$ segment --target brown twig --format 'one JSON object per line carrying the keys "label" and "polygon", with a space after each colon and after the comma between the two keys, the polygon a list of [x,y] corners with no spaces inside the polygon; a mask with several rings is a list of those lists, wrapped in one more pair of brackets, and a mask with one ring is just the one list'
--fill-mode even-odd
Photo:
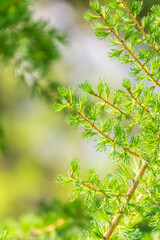
{"label": "brown twig", "polygon": [[58,219],[58,221],[54,224],[52,224],[48,226],[41,229],[36,229],[32,231],[31,232],[30,234],[34,236],[38,236],[42,234],[52,232],[57,229],[57,228],[62,226],[66,222],[65,219],[61,218],[62,219]]}
{"label": "brown twig", "polygon": [[132,100],[133,98],[142,109],[143,110],[150,114],[151,116],[151,114],[148,108],[143,106],[139,100],[138,99],[138,98],[133,95],[132,91],[128,91],[129,94],[132,98]]}
{"label": "brown twig", "polygon": [[[136,62],[138,63],[141,68],[142,71],[146,73],[146,74],[151,80],[152,81],[158,86],[160,87],[160,82],[159,84],[158,80],[154,79],[154,76],[153,78],[150,72],[149,72],[141,62],[132,51],[125,43],[116,32],[113,27],[112,27],[106,23],[105,23],[110,31],[112,32],[119,41],[124,48],[125,49],[126,49],[133,58],[135,61]],[[103,21],[105,20],[102,14],[101,13],[100,17]]]}
{"label": "brown twig", "polygon": [[133,182],[127,193],[128,196],[124,200],[122,204],[120,209],[120,213],[114,217],[110,224],[109,228],[107,230],[104,234],[103,236],[103,240],[109,240],[114,231],[116,227],[119,223],[124,214],[127,207],[126,204],[126,199],[128,204],[129,203],[134,193],[137,188],[139,183],[139,179],[142,178],[148,166],[148,163],[145,161],[144,160],[136,176],[133,180]]}
{"label": "brown twig", "polygon": [[144,189],[148,195],[151,200],[155,203],[158,208],[159,204],[156,200],[155,200],[150,192],[147,187],[143,184],[141,184]]}
{"label": "brown twig", "polygon": [[[78,110],[74,109],[72,110],[76,111],[84,120],[84,121],[88,122],[89,125],[99,133],[111,142],[113,145],[117,145],[118,146],[124,150],[137,157],[141,157],[141,154],[138,153],[134,151],[127,147],[123,146],[121,146],[118,144],[117,143],[113,137],[112,139],[109,135],[102,131],[93,123],[83,114]],[[72,105],[72,104],[69,100],[68,102],[71,107]]]}
{"label": "brown twig", "polygon": [[[95,94],[96,97],[100,99],[107,104],[116,110],[120,113],[124,115],[127,115],[125,112],[110,102],[106,99],[105,99],[101,96],[97,94]],[[135,119],[131,116],[128,117],[133,120]]]}
{"label": "brown twig", "polygon": [[21,234],[23,235],[18,236],[18,239],[23,239],[27,236],[31,236],[30,235],[37,237],[41,235],[41,234],[53,232],[54,231],[58,228],[64,225],[66,221],[65,219],[61,218],[60,219],[59,218],[55,224],[53,224],[49,225],[43,228],[37,229],[35,229],[26,234]]}
{"label": "brown twig", "polygon": [[106,193],[106,192],[96,188],[92,185],[89,184],[85,182],[80,180],[81,179],[77,179],[77,178],[72,175],[74,174],[70,174],[70,177],[75,180],[78,180],[83,186],[88,188],[94,191],[95,192],[102,194],[106,196],[112,196],[110,195],[114,196],[119,197],[119,194],[118,193],[114,193],[113,195],[113,193],[109,195],[109,194]]}
{"label": "brown twig", "polygon": [[[121,0],[121,2],[123,5],[125,9],[130,16],[134,23],[140,31],[142,35],[147,39],[145,40],[149,40],[149,39],[148,35],[147,35],[142,27],[138,22],[137,20],[132,13],[128,7],[125,2],[125,0]],[[153,41],[151,44],[151,46],[156,53],[160,56],[160,50],[159,52],[155,45]]]}

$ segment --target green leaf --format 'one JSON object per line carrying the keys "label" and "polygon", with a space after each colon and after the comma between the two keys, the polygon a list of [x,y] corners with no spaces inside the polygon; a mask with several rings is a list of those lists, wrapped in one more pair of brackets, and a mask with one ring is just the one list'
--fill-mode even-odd
{"label": "green leaf", "polygon": [[95,32],[96,36],[100,39],[103,39],[107,37],[110,33],[110,31],[99,31]]}
{"label": "green leaf", "polygon": [[98,0],[93,0],[95,1],[90,1],[89,4],[92,9],[97,13],[100,15],[101,13],[100,8],[100,4]]}
{"label": "green leaf", "polygon": [[80,188],[76,188],[69,191],[69,197],[71,201],[73,201],[78,197],[79,197],[80,194],[82,189]]}
{"label": "green leaf", "polygon": [[152,5],[151,11],[158,17],[160,17],[160,5],[154,5],[153,7]]}
{"label": "green leaf", "polygon": [[113,49],[108,53],[110,54],[108,54],[110,58],[116,59],[120,57],[121,53],[125,50],[123,48],[121,49]]}
{"label": "green leaf", "polygon": [[109,84],[105,82],[104,86],[105,84],[105,90],[107,100],[110,94],[110,85]]}
{"label": "green leaf", "polygon": [[67,87],[63,86],[64,87],[59,87],[58,90],[59,95],[60,93],[60,96],[67,100],[68,100],[68,91]]}
{"label": "green leaf", "polygon": [[101,136],[97,136],[95,140],[96,144],[97,142],[96,147],[97,151],[101,150],[99,151],[104,152],[106,151],[106,147],[109,146],[113,145],[112,144],[110,140],[109,140],[105,137]]}
{"label": "green leaf", "polygon": [[9,232],[5,230],[6,231],[0,231],[0,239],[3,240],[11,240],[11,236],[7,233]]}
{"label": "green leaf", "polygon": [[68,105],[64,105],[57,103],[55,105],[54,103],[53,110],[53,111],[58,112],[62,111],[63,110],[68,107]]}
{"label": "green leaf", "polygon": [[121,45],[121,41],[120,43],[117,39],[112,37],[108,37],[107,40],[107,42],[109,42],[108,46],[109,45],[110,46]]}
{"label": "green leaf", "polygon": [[96,212],[92,213],[92,215],[94,218],[95,219],[105,221],[105,222],[109,222],[109,218],[107,214],[103,211],[101,210],[97,210]]}
{"label": "green leaf", "polygon": [[82,94],[79,99],[79,103],[80,109],[78,109],[82,112],[84,112],[85,107],[88,100],[88,98],[87,94]]}
{"label": "green leaf", "polygon": [[58,177],[57,175],[56,182],[60,184],[65,184],[70,182],[73,180],[70,178],[64,177],[63,175],[59,175]]}
{"label": "green leaf", "polygon": [[100,17],[93,14],[89,11],[88,11],[84,14],[84,18],[89,21],[92,20],[99,19]]}
{"label": "green leaf", "polygon": [[79,84],[79,87],[84,91],[90,94],[95,95],[95,93],[92,88],[91,84],[87,81],[86,81],[83,83]]}
{"label": "green leaf", "polygon": [[141,21],[142,27],[143,28],[145,28],[149,26],[150,22],[149,13],[147,16],[143,17]]}
{"label": "green leaf", "polygon": [[118,104],[118,105],[122,103],[123,101],[123,97],[124,99],[123,95],[123,91],[119,89],[114,92],[113,100],[113,104]]}
{"label": "green leaf", "polygon": [[137,15],[142,11],[143,5],[143,1],[141,0],[132,0],[132,2],[131,11],[135,13]]}
{"label": "green leaf", "polygon": [[124,78],[122,83],[125,89],[128,89],[126,90],[130,92],[131,90],[131,81],[129,79],[125,78]]}
{"label": "green leaf", "polygon": [[104,105],[103,105],[95,104],[97,105],[93,105],[90,110],[89,119],[95,120],[99,118],[102,114],[104,109]]}
{"label": "green leaf", "polygon": [[97,20],[95,22],[94,20],[91,24],[91,27],[95,30],[104,30],[108,29],[107,26],[106,26],[101,22]]}
{"label": "green leaf", "polygon": [[75,92],[75,88],[70,86],[68,89],[68,93],[70,101],[71,103],[73,101]]}
{"label": "green leaf", "polygon": [[104,81],[100,79],[99,80],[99,81],[97,85],[97,87],[100,97],[104,91],[105,86],[104,85]]}
{"label": "green leaf", "polygon": [[85,182],[87,182],[93,185],[94,185],[99,188],[100,186],[100,180],[98,175],[95,171],[94,169],[89,169],[87,172],[85,179]]}
{"label": "green leaf", "polygon": [[88,191],[87,194],[85,201],[86,206],[89,208],[93,207],[94,205],[95,207],[95,200],[92,192],[90,191]]}
{"label": "green leaf", "polygon": [[82,131],[82,135],[81,133],[82,138],[89,139],[96,135],[98,133],[96,132],[92,132],[94,131],[90,128],[91,129],[85,129],[83,133]]}
{"label": "green leaf", "polygon": [[80,122],[80,118],[79,115],[75,116],[70,115],[66,117],[66,123],[71,126],[79,126]]}
{"label": "green leaf", "polygon": [[71,172],[73,175],[74,176],[78,178],[79,178],[80,170],[80,164],[77,158],[73,158],[70,162],[71,168]]}

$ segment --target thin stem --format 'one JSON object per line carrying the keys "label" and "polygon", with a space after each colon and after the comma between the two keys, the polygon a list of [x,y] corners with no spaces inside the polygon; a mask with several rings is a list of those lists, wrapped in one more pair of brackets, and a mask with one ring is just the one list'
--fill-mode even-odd
{"label": "thin stem", "polygon": [[120,209],[120,213],[114,217],[110,224],[109,228],[107,230],[104,234],[103,236],[103,240],[109,240],[114,231],[116,227],[119,223],[124,214],[127,207],[126,203],[126,199],[128,203],[129,203],[134,193],[138,186],[140,178],[142,178],[144,174],[145,173],[148,166],[148,163],[145,161],[143,161],[142,165],[133,181],[133,182],[127,193],[128,196],[124,200],[122,204]]}
{"label": "thin stem", "polygon": [[[160,82],[159,84],[158,80],[154,79],[151,74],[140,61],[132,51],[133,50],[129,49],[125,43],[116,32],[113,27],[109,26],[111,25],[106,24],[109,29],[116,37],[124,48],[125,49],[129,52],[129,53],[139,65],[141,67],[142,71],[146,73],[146,74],[151,80],[152,81],[158,86],[160,87]],[[105,20],[102,14],[100,16],[101,19]]]}
{"label": "thin stem", "polygon": [[[123,5],[125,9],[130,16],[134,23],[140,31],[142,35],[147,39],[145,40],[149,40],[149,39],[148,35],[147,35],[142,27],[138,22],[137,20],[132,13],[128,7],[125,2],[125,0],[121,0],[121,2]],[[151,46],[156,53],[160,56],[160,50],[159,52],[155,45],[153,41],[151,44]]]}
{"label": "thin stem", "polygon": [[[84,121],[88,122],[89,125],[99,133],[102,135],[107,139],[113,144],[118,146],[124,150],[137,157],[141,157],[141,154],[137,153],[138,152],[133,151],[130,149],[124,146],[120,146],[120,145],[116,143],[115,139],[110,137],[109,135],[104,132],[103,132],[93,123],[83,114],[79,110],[73,109],[75,111],[84,119]],[[72,104],[69,100],[68,102],[71,107],[72,105]]]}
{"label": "thin stem", "polygon": [[94,191],[95,192],[102,194],[106,196],[112,196],[110,195],[114,196],[119,197],[119,194],[117,193],[112,194],[108,194],[105,192],[101,190],[94,187],[94,186],[87,183],[83,181],[82,181],[79,179],[73,176],[73,174],[70,174],[70,177],[75,180],[78,180],[83,186],[88,188]]}
{"label": "thin stem", "polygon": [[52,224],[42,229],[36,229],[32,231],[31,232],[32,235],[37,236],[41,235],[42,234],[52,232],[57,229],[57,228],[62,226],[66,222],[65,219],[61,218],[63,219],[58,219],[58,221],[54,224]]}
{"label": "thin stem", "polygon": [[158,208],[159,204],[156,200],[155,200],[150,192],[147,187],[143,184],[141,184],[144,189],[147,193],[150,199],[155,203]]}
{"label": "thin stem", "polygon": [[[136,208],[134,208],[134,211],[132,211],[127,222],[127,226],[133,216],[136,212]],[[137,197],[135,203],[138,203],[140,199],[141,199],[143,195],[140,193]]]}
{"label": "thin stem", "polygon": [[[97,94],[94,95],[103,101],[110,106],[116,110],[120,113],[124,115],[127,115],[125,112],[110,102],[106,99],[105,99],[101,96]],[[133,120],[135,119],[131,116],[128,117]]]}
{"label": "thin stem", "polygon": [[25,234],[18,236],[18,239],[24,239],[26,236],[31,235],[37,237],[45,233],[49,233],[54,231],[65,224],[66,222],[67,221],[63,218],[60,218],[60,220],[59,218],[55,224],[51,224],[43,228],[39,229],[35,229],[26,234]]}
{"label": "thin stem", "polygon": [[148,108],[143,106],[139,100],[138,99],[138,98],[133,95],[132,91],[128,91],[128,92],[130,95],[137,103],[142,109],[143,110],[150,114],[151,116],[151,114]]}

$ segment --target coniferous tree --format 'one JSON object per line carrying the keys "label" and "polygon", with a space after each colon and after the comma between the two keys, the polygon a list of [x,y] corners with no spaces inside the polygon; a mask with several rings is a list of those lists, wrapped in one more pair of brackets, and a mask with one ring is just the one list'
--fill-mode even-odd
{"label": "coniferous tree", "polygon": [[[106,0],[103,6],[97,0],[89,3],[92,10],[85,13],[85,18],[89,20],[99,39],[107,39],[110,45],[115,46],[108,55],[113,59],[116,59],[124,64],[130,64],[130,68],[131,80],[127,78],[123,79],[123,88],[114,92],[112,102],[110,95],[110,87],[106,81],[100,79],[97,85],[97,89],[93,89],[92,85],[86,81],[79,86],[86,93],[77,98],[73,87],[68,88],[64,87],[59,88],[60,100],[54,107],[57,112],[65,109],[72,113],[68,115],[66,120],[69,125],[83,128],[82,137],[87,140],[93,138],[96,144],[97,150],[104,151],[113,159],[118,168],[112,173],[100,178],[95,170],[88,170],[86,176],[82,179],[80,176],[80,165],[77,159],[71,160],[71,169],[67,177],[62,176],[58,176],[57,181],[60,183],[73,183],[74,187],[70,192],[70,196],[73,200],[83,194],[85,204],[92,219],[90,223],[86,222],[84,227],[86,235],[84,239],[111,239],[118,240],[151,239],[155,240],[160,238],[160,186],[159,182],[160,172],[159,158],[160,150],[160,95],[159,91],[160,83],[159,79],[160,73],[160,46],[159,42],[160,34],[160,5],[153,6],[147,16],[137,22],[137,17],[140,13],[143,7],[143,2],[140,0],[132,0],[132,5],[130,10],[125,0]],[[43,230],[39,227],[39,235],[35,237],[30,233],[22,239],[49,239],[49,235],[43,235],[47,228],[46,224]],[[97,99],[96,103],[90,107],[88,99],[88,94]],[[143,226],[146,226],[151,232],[148,237],[143,234]],[[77,232],[73,239],[83,239],[82,234]],[[6,232],[2,232],[1,238],[6,240],[9,236]],[[12,229],[10,234],[11,238],[19,239],[20,235],[12,234]],[[50,235],[51,239],[61,239],[59,235]],[[61,235],[63,239],[69,239],[64,235],[64,229],[62,229]],[[132,78],[136,80],[135,87],[132,82]],[[31,225],[34,230],[34,224],[30,218]],[[49,219],[47,210],[45,219]],[[72,225],[65,225],[69,230]],[[41,215],[40,219],[44,219]],[[70,213],[68,217],[70,220]]]}
{"label": "coniferous tree", "polygon": [[[123,88],[116,91],[113,95],[113,101],[110,100],[110,86],[103,80],[99,80],[97,87],[97,91],[93,89],[90,83],[86,81],[79,86],[86,94],[81,95],[78,100],[75,96],[75,91],[73,87],[68,88],[64,87],[58,89],[62,100],[54,106],[55,111],[60,111],[64,109],[68,109],[73,113],[65,119],[69,125],[83,128],[82,137],[86,139],[94,138],[97,150],[105,151],[117,164],[117,170],[112,174],[107,174],[102,180],[94,170],[89,170],[84,179],[80,179],[80,167],[77,159],[71,160],[71,170],[68,177],[59,176],[57,180],[61,183],[73,182],[74,188],[71,194],[73,199],[81,194],[85,195],[85,202],[91,213],[93,220],[90,228],[87,233],[88,239],[141,239],[141,234],[140,227],[142,222],[154,229],[160,229],[160,211],[159,207],[160,199],[160,190],[159,186],[160,166],[159,162],[160,146],[160,95],[159,91],[160,83],[160,47],[159,43],[160,33],[159,21],[160,17],[160,5],[153,6],[150,12],[138,22],[137,17],[140,13],[143,7],[143,2],[140,0],[133,0],[130,10],[125,0],[107,0],[103,6],[96,0],[89,3],[93,11],[89,11],[84,15],[87,20],[91,21],[91,25],[99,39],[107,39],[109,45],[118,47],[112,49],[109,54],[110,58],[118,60],[123,64],[130,64],[130,76],[137,81],[134,87],[131,79],[126,78],[122,80]],[[94,96],[97,100],[96,104],[88,108],[88,94]],[[107,111],[109,117],[104,116]],[[137,126],[139,131],[135,133]]]}

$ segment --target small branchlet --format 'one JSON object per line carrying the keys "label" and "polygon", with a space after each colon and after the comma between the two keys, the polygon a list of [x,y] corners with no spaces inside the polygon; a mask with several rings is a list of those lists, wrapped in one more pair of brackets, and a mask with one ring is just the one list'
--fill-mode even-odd
{"label": "small branchlet", "polygon": [[[79,173],[72,171],[68,180],[64,178],[64,182],[72,181],[75,187],[72,194],[76,196],[81,193],[85,193],[87,205],[91,210],[94,223],[89,232],[89,239],[126,239],[128,240],[141,238],[141,233],[138,227],[144,221],[148,222],[152,228],[160,229],[160,200],[159,196],[160,192],[160,185],[158,181],[160,174],[159,160],[160,152],[160,95],[159,91],[160,83],[160,46],[158,42],[160,35],[159,29],[160,5],[153,6],[150,13],[139,22],[136,17],[140,14],[144,3],[140,0],[132,0],[131,10],[128,7],[125,0],[108,0],[105,5],[101,5],[98,0],[89,2],[93,11],[86,12],[85,18],[90,21],[93,28],[96,32],[97,37],[101,39],[107,39],[110,45],[119,47],[113,48],[109,54],[111,58],[119,60],[123,64],[129,63],[131,65],[130,72],[131,76],[137,81],[134,87],[128,78],[123,79],[123,86],[125,89],[119,89],[114,92],[112,97],[110,97],[110,87],[105,81],[100,79],[95,91],[90,83],[86,81],[80,85],[80,88],[88,94],[97,99],[96,103],[92,104],[84,94],[77,98],[73,88],[67,88],[63,87],[59,89],[60,97],[60,102],[54,106],[56,111],[60,111],[64,109],[69,109],[72,113],[66,120],[69,125],[83,128],[82,137],[86,139],[94,138],[97,150],[106,152],[119,165],[115,173],[107,175],[105,181],[99,179],[94,171],[90,171],[87,178],[84,181],[79,179]],[[150,80],[153,84],[147,85]],[[76,162],[75,166],[80,166]],[[107,111],[107,118],[105,114]]]}

